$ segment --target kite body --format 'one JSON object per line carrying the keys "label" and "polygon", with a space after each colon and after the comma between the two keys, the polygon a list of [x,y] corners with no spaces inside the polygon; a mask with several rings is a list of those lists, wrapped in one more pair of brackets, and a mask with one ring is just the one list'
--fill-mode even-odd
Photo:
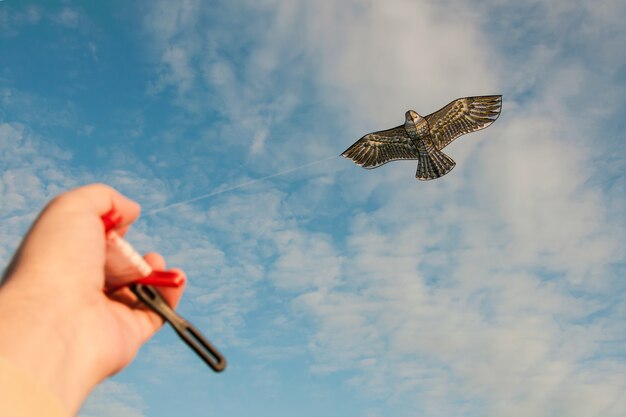
{"label": "kite body", "polygon": [[418,160],[416,176],[417,180],[431,180],[447,174],[456,164],[452,159],[441,151],[446,146],[460,136],[488,127],[498,118],[501,109],[502,95],[459,98],[441,109],[423,118],[413,110],[406,111],[404,124],[391,129],[371,133],[364,136],[341,154],[363,168],[372,169],[391,161],[405,159]]}

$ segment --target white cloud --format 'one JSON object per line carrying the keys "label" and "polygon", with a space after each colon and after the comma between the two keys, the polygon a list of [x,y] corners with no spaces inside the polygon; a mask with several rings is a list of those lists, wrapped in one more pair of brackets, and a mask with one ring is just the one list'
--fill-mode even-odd
{"label": "white cloud", "polygon": [[[411,193],[399,176],[411,176],[408,166],[375,172],[384,179],[360,171],[360,181],[367,184],[352,190],[358,202],[374,196],[377,209],[365,209],[352,219],[340,287],[308,281],[318,287],[299,296],[293,305],[312,316],[316,324],[309,346],[317,359],[313,371],[355,370],[354,386],[385,398],[401,397],[432,415],[505,415],[617,415],[624,405],[620,395],[626,384],[620,361],[601,358],[599,346],[607,337],[615,342],[618,334],[603,331],[617,319],[614,310],[603,319],[589,320],[591,315],[614,302],[615,281],[610,265],[624,259],[619,250],[624,230],[614,229],[607,215],[605,194],[587,184],[595,172],[590,159],[587,121],[576,117],[567,101],[589,91],[590,72],[579,62],[572,62],[527,87],[534,92],[532,103],[518,104],[514,96],[505,97],[504,116],[489,130],[460,139],[448,151],[460,163],[453,173],[436,184],[413,183]],[[351,108],[348,118],[359,122],[359,131],[366,132],[394,122],[406,107],[421,108],[464,94],[494,93],[501,89],[522,93],[516,83],[520,78],[499,72],[508,65],[506,56],[498,56],[479,29],[480,20],[462,6],[454,17],[432,4],[418,6],[401,1],[371,4],[313,2],[294,12],[294,6],[285,6],[290,12],[276,11],[279,31],[296,22],[306,36],[286,31],[292,37],[303,38],[321,83],[329,89],[333,104]],[[297,246],[286,247],[275,263],[277,285],[298,284],[298,277],[314,276],[330,264],[323,262],[312,272]],[[537,60],[519,70],[538,80],[544,63],[554,67],[564,52],[537,45]],[[445,401],[451,395],[469,402],[465,406]]]}
{"label": "white cloud", "polygon": [[164,70],[157,81],[150,87],[149,92],[153,94],[159,93],[169,86],[174,85],[177,89],[179,94],[183,94],[190,90],[194,83],[195,74],[189,62],[191,58],[188,54],[188,51],[180,46],[173,46],[166,49],[162,55],[162,59]]}
{"label": "white cloud", "polygon": [[65,27],[75,29],[79,24],[81,15],[77,10],[70,7],[64,7],[51,18],[58,24]]}
{"label": "white cloud", "polygon": [[157,49],[162,47],[162,42],[166,42],[175,37],[180,35],[185,29],[193,29],[197,22],[201,12],[201,2],[197,0],[183,0],[174,5],[169,4],[166,2],[151,2],[149,11],[147,14],[144,22],[148,27],[152,36],[157,37]]}
{"label": "white cloud", "polygon": [[[505,40],[495,40],[489,8],[399,0],[383,2],[239,2],[217,5],[220,12],[234,11],[232,21],[206,23],[215,9],[205,11],[199,1],[155,2],[145,21],[160,68],[152,90],[159,95],[172,88],[182,108],[197,113],[216,111],[221,121],[211,127],[223,146],[244,147],[255,167],[288,169],[294,161],[339,152],[362,133],[399,124],[407,107],[427,114],[459,96],[505,92],[503,116],[489,129],[460,139],[445,150],[459,165],[442,180],[422,184],[414,180],[415,162],[398,162],[374,171],[365,171],[343,160],[313,173],[310,181],[294,176],[290,184],[265,182],[236,195],[216,195],[208,209],[184,205],[138,225],[128,237],[142,249],[160,249],[171,264],[184,267],[191,277],[184,305],[222,342],[245,349],[264,337],[259,325],[251,335],[250,317],[260,311],[278,314],[266,324],[268,334],[281,336],[293,330],[297,318],[314,324],[303,330],[316,375],[341,371],[355,391],[400,406],[405,415],[478,415],[509,416],[592,415],[618,416],[624,405],[626,382],[619,337],[625,331],[619,297],[622,288],[611,265],[623,261],[624,224],[615,227],[615,215],[624,211],[623,194],[590,185],[599,169],[591,162],[606,149],[598,132],[599,119],[615,116],[621,88],[611,91],[612,69],[597,73],[602,61],[589,65],[556,39],[565,30],[564,16],[585,16],[583,30],[602,51],[592,58],[619,61],[620,53],[601,26],[616,29],[621,21],[603,7],[593,8],[565,2],[533,3],[541,12],[515,26],[515,14],[499,23]],[[22,153],[3,174],[0,204],[18,211],[29,194],[43,202],[53,191],[75,183],[58,168],[69,156],[53,147],[45,147],[19,125],[0,125],[0,148]],[[105,178],[153,208],[164,204],[166,191],[183,185],[155,180],[149,169],[138,167],[140,174],[111,170]],[[17,212],[2,222],[14,239],[32,214]],[[608,97],[583,116],[578,105],[596,89]],[[304,104],[320,101],[324,114],[295,114]],[[133,398],[126,398],[116,410],[142,415]],[[135,159],[111,153],[122,167]],[[509,2],[493,1],[487,7],[510,9]],[[175,125],[165,136],[178,139],[181,127]],[[229,185],[232,173],[220,172],[219,181]],[[292,344],[282,351],[298,351]]]}
{"label": "white cloud", "polygon": [[33,6],[27,6],[24,10],[18,11],[12,10],[7,7],[0,8],[0,35],[11,37],[18,35],[22,28],[27,25],[35,25],[40,22],[42,16],[42,12],[40,8]]}
{"label": "white cloud", "polygon": [[[205,49],[204,86],[215,92],[230,126],[224,131],[252,144],[250,154],[261,154],[275,131],[276,115],[288,115],[291,104],[266,116],[264,109],[277,102],[267,98],[290,87],[300,93],[300,78],[271,79],[281,65],[312,75],[318,94],[330,109],[341,109],[342,132],[356,135],[399,124],[407,107],[427,114],[459,96],[505,92],[503,116],[488,130],[462,138],[445,151],[459,163],[453,172],[436,183],[416,183],[413,177],[415,163],[400,163],[371,172],[343,169],[341,182],[332,170],[327,183],[341,191],[338,197],[308,198],[309,189],[295,190],[284,207],[271,193],[231,198],[228,205],[214,205],[206,219],[208,225],[234,234],[220,242],[238,242],[236,253],[247,264],[264,265],[258,251],[274,260],[266,275],[276,289],[295,294],[293,308],[314,320],[308,347],[316,359],[313,372],[352,371],[350,382],[357,390],[407,404],[407,415],[418,409],[429,415],[561,415],[575,413],[617,415],[626,381],[618,361],[602,358],[601,342],[615,339],[615,310],[593,321],[588,317],[612,304],[615,280],[609,266],[624,257],[618,251],[624,230],[612,228],[603,192],[587,185],[595,172],[590,159],[599,149],[585,135],[596,133],[571,104],[594,89],[609,91],[583,59],[569,59],[568,45],[555,42],[556,32],[569,33],[562,17],[583,16],[594,18],[585,27],[599,45],[606,34],[595,29],[608,20],[606,14],[563,3],[536,5],[545,15],[522,9],[536,20],[500,22],[498,28],[511,32],[504,41],[486,25],[510,3],[490,2],[495,14],[469,3],[452,5],[398,1],[381,3],[329,2],[246,4],[266,27],[250,24],[235,42],[222,33],[237,32],[237,19],[214,31],[206,49],[195,44],[186,50],[195,56]],[[353,207],[346,237],[310,231],[288,208],[305,201],[318,206],[340,202]],[[280,154],[301,155],[303,146],[312,146],[306,131],[288,139]],[[165,48],[184,41],[180,27],[164,42]],[[317,147],[337,146],[336,138],[317,139]],[[614,113],[596,105],[590,116],[603,117]],[[251,59],[236,57],[241,44],[248,47]],[[230,55],[219,53],[220,40],[234,49]],[[508,42],[524,52],[503,51]],[[230,309],[234,319],[245,311]],[[314,218],[314,212],[303,210],[306,219]],[[258,41],[249,48],[249,36]]]}
{"label": "white cloud", "polygon": [[128,384],[107,380],[98,386],[92,393],[79,412],[79,417],[145,417],[143,412],[144,406],[141,397],[135,393],[133,387]]}
{"label": "white cloud", "polygon": [[30,5],[20,8],[20,4],[17,8],[10,2],[5,1],[0,10],[0,35],[10,37],[14,37],[20,34],[23,30],[29,26],[34,26],[44,24],[50,22],[68,29],[76,29],[81,27],[86,28],[91,24],[84,13],[80,8],[75,8],[68,6],[62,6],[58,8],[50,9],[43,7]]}
{"label": "white cloud", "polygon": [[[430,3],[405,1],[360,3],[356,1],[337,3],[331,1],[307,2],[295,23],[304,29],[304,41],[313,54],[315,69],[319,71],[320,81],[327,91],[342,107],[352,109],[348,114],[366,130],[378,127],[379,121],[394,123],[402,120],[403,111],[409,107],[427,113],[436,109],[428,106],[442,106],[458,96],[487,94],[493,92],[497,81],[497,73],[492,69],[487,39],[480,31],[466,5],[455,5],[455,14],[450,14]],[[371,118],[376,114],[376,122]]]}
{"label": "white cloud", "polygon": [[[153,93],[160,93],[170,87],[177,91],[177,103],[188,112],[199,114],[218,113],[224,121],[218,134],[226,147],[245,147],[252,158],[265,150],[267,138],[271,138],[273,125],[284,121],[293,111],[296,96],[293,83],[285,84],[288,79],[293,79],[290,69],[297,68],[292,62],[276,62],[277,49],[265,38],[271,36],[271,30],[267,35],[261,34],[265,29],[266,18],[240,20],[239,5],[221,4],[209,9],[203,8],[199,2],[181,2],[173,3],[162,1],[157,3],[146,19],[145,26],[148,33],[154,40],[153,44],[159,63],[158,81],[149,89]],[[257,36],[261,46],[248,53],[252,36]],[[231,14],[233,20],[224,21],[215,18],[218,11]],[[235,68],[232,61],[234,57],[244,62]]]}
{"label": "white cloud", "polygon": [[274,234],[274,239],[277,246],[276,251],[279,255],[274,263],[274,269],[267,273],[275,286],[281,288],[301,291],[311,287],[328,289],[336,285],[341,273],[342,257],[336,254],[336,250],[328,237],[322,234],[313,234],[291,229],[278,232]]}
{"label": "white cloud", "polygon": [[52,144],[44,142],[26,127],[20,124],[0,123],[0,165],[3,169],[0,173],[0,210],[2,214],[2,239],[0,243],[0,265],[6,265],[13,250],[20,242],[22,236],[43,205],[52,197],[68,187],[75,185],[75,181],[65,176],[58,164],[67,161],[70,155]]}
{"label": "white cloud", "polygon": [[66,102],[48,97],[44,97],[31,93],[19,90],[15,88],[7,87],[0,89],[0,103],[2,107],[0,115],[7,121],[24,124],[32,129],[58,127],[62,128],[79,130],[84,129],[84,125],[81,125],[76,114],[76,107],[70,102]]}

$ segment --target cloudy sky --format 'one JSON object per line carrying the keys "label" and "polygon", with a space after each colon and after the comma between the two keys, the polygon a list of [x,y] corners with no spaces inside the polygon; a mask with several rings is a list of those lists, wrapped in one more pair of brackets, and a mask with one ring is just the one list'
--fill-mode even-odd
{"label": "cloudy sky", "polygon": [[[61,191],[95,181],[108,183],[142,204],[144,214],[127,237],[141,251],[161,251],[170,265],[184,267],[191,280],[179,310],[227,355],[230,367],[220,376],[212,373],[167,327],[142,349],[134,363],[95,391],[79,414],[83,417],[240,416],[414,417],[501,416],[623,416],[626,409],[626,151],[624,134],[626,105],[626,3],[621,0],[586,1],[578,0],[385,0],[250,0],[34,1],[0,0],[0,267],[6,265],[22,234],[45,202]],[[337,156],[363,134],[401,124],[408,108],[428,115],[459,96],[503,94],[503,114],[490,128],[455,140],[445,151],[458,165],[438,181],[416,182],[414,161],[397,162],[369,171]]]}

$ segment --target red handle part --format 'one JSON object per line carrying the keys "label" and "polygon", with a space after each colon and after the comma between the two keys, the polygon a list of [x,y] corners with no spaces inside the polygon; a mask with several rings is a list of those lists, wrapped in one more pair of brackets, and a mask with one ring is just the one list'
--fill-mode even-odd
{"label": "red handle part", "polygon": [[[146,270],[151,271],[144,276],[122,286],[126,286],[135,283],[165,287],[179,287],[184,284],[184,278],[182,274],[174,271],[161,271],[149,270],[149,266],[144,262],[142,257],[128,243],[116,234],[115,230],[122,220],[121,215],[114,208],[101,217],[104,225],[106,235],[108,239],[107,244],[107,251],[112,250],[113,257],[116,269],[127,270]],[[122,245],[126,247],[126,252],[121,251],[118,243],[117,247],[111,244],[111,238],[123,241]],[[142,269],[136,267],[136,261],[141,261]],[[114,286],[113,291],[119,288]],[[114,233],[111,237],[110,233]],[[138,275],[142,275],[139,271]]]}
{"label": "red handle part", "polygon": [[114,209],[111,210],[102,216],[101,216],[105,229],[105,234],[114,229],[121,223],[122,219],[121,215]]}
{"label": "red handle part", "polygon": [[154,270],[151,274],[145,277],[132,282],[139,283],[147,285],[159,286],[164,287],[180,287],[185,282],[183,275],[175,271],[158,271]]}

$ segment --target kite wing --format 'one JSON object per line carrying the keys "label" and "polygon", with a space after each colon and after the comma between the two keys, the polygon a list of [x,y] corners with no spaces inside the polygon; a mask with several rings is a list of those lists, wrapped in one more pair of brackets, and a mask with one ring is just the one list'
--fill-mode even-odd
{"label": "kite wing", "polygon": [[502,95],[495,95],[491,96],[483,96],[459,98],[441,109],[425,117],[430,127],[431,136],[436,148],[440,150],[462,135],[486,128],[494,122],[498,117],[500,113],[502,101]]}
{"label": "kite wing", "polygon": [[403,125],[390,129],[371,133],[364,136],[342,153],[342,156],[352,160],[358,165],[368,169],[373,169],[391,161],[405,159],[418,159],[419,155],[416,145],[409,137]]}

